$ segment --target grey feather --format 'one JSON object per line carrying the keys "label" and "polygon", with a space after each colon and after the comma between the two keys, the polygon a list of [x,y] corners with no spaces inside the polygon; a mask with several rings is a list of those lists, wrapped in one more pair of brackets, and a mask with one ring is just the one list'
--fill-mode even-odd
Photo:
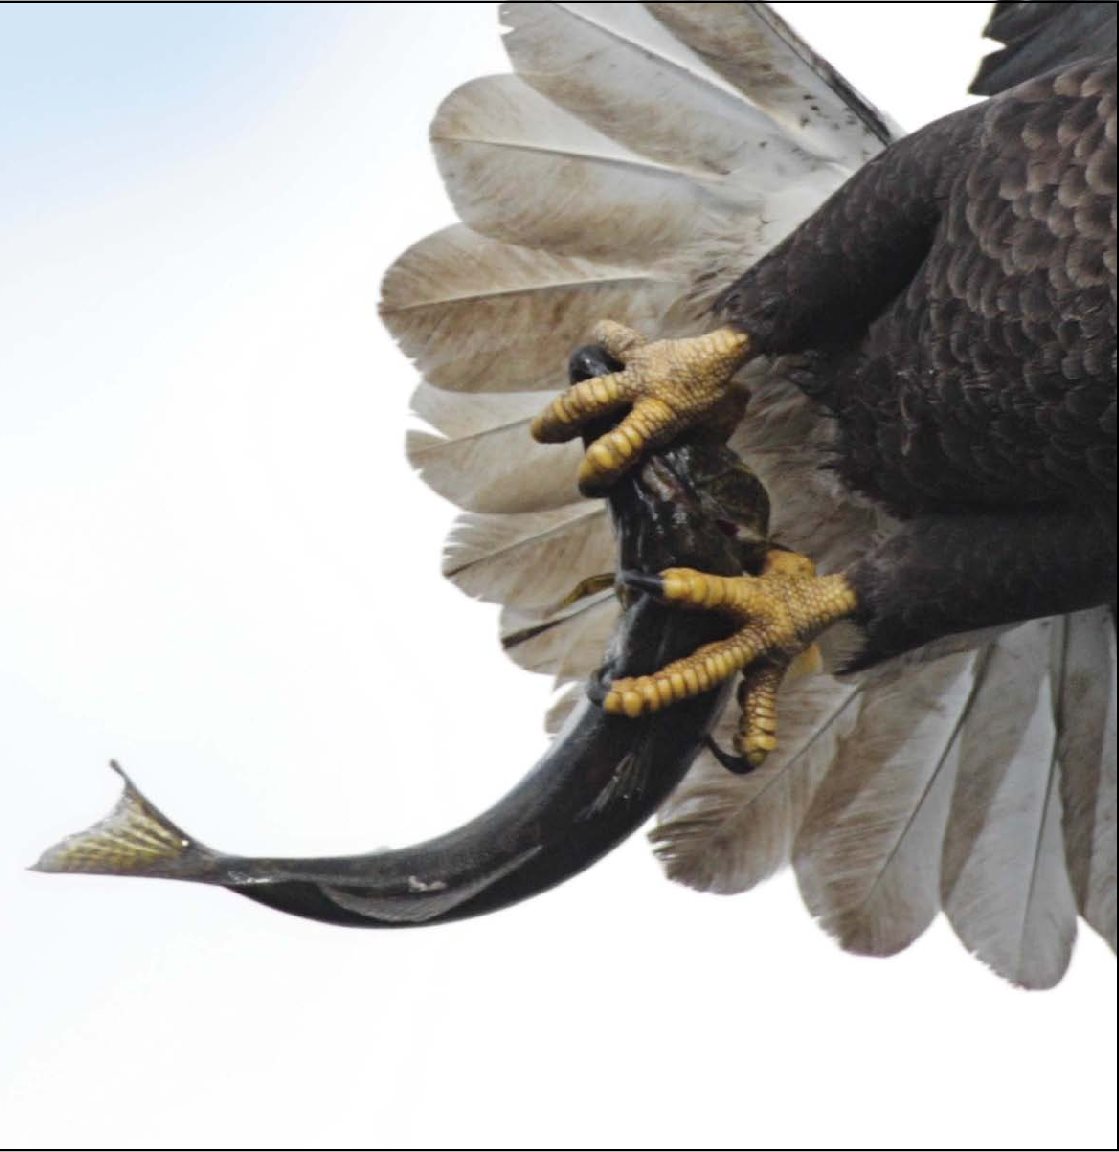
{"label": "grey feather", "polygon": [[608,265],[499,242],[458,224],[426,238],[401,255],[387,273],[382,289],[381,314],[389,330],[426,379],[434,387],[470,392],[525,392],[561,389],[566,386],[566,363],[572,347],[587,340],[592,326],[605,315],[640,329],[656,321],[682,291],[682,283],[648,269]]}
{"label": "grey feather", "polygon": [[583,681],[601,662],[620,610],[617,600],[612,593],[606,592],[586,599],[557,613],[545,615],[523,612],[507,606],[501,614],[501,641],[508,655],[520,666],[528,670],[553,675],[558,682],[574,680]]}
{"label": "grey feather", "polygon": [[971,694],[975,654],[967,653],[916,667],[898,666],[866,685],[857,724],[842,742],[833,767],[818,790],[796,841],[794,863],[801,892],[810,911],[849,950],[870,955],[890,955],[906,947],[928,927],[940,909],[939,861],[959,755],[958,736]]}
{"label": "grey feather", "polygon": [[[840,738],[854,725],[859,711],[859,688],[822,674],[794,680],[784,685],[779,698],[780,735],[778,748],[759,769],[744,776],[734,776],[705,752],[658,815],[658,825],[650,836],[669,877],[699,890],[726,893],[745,891],[787,864],[793,842],[818,785],[830,767]],[[714,738],[727,747],[738,717],[734,705],[726,710]]]}
{"label": "grey feather", "polygon": [[578,497],[573,477],[580,458],[577,447],[553,452],[551,456],[522,450],[522,441],[528,434],[528,421],[523,421],[453,440],[447,440],[421,432],[410,432],[407,439],[407,458],[420,472],[426,483],[441,495],[467,510],[491,513],[521,513],[564,506]]}
{"label": "grey feather", "polygon": [[407,434],[407,457],[433,489],[465,510],[488,513],[520,513],[563,507],[581,498],[574,477],[581,455],[578,444],[555,447],[536,444],[529,434],[530,411],[535,411],[542,401],[533,393],[529,405],[522,394],[504,394],[498,403],[491,397],[486,405],[478,403],[482,396],[447,393],[421,386],[412,399],[418,414],[429,418],[436,428],[455,428],[455,432],[438,434],[415,429]]}
{"label": "grey feather", "polygon": [[944,846],[941,888],[944,908],[956,933],[973,952],[1006,979],[1029,988],[1051,987],[1067,968],[1076,931],[1077,910],[1065,863],[1058,781],[1056,728],[1051,703],[1051,620],[1041,620],[1022,625],[999,638],[988,651],[960,733],[960,760]]}
{"label": "grey feather", "polygon": [[583,501],[549,511],[518,514],[460,516],[448,541],[443,564],[444,574],[470,595],[522,608],[543,608],[565,599],[582,579],[613,571],[615,547],[605,508],[598,502]]}
{"label": "grey feather", "polygon": [[731,231],[737,201],[714,175],[677,164],[651,160],[620,145],[553,104],[516,76],[497,76],[471,82],[454,92],[442,105],[432,126],[432,141],[444,182],[460,217],[474,230],[508,243],[544,248],[554,253],[609,262],[632,261],[636,252],[645,261],[666,261],[694,245]]}
{"label": "grey feather", "polygon": [[850,165],[867,161],[896,135],[896,129],[824,59],[817,55],[767,4],[677,3],[652,3],[644,6],[717,73],[797,138],[803,150]]}
{"label": "grey feather", "polygon": [[[754,84],[755,101],[705,61],[687,41],[699,39],[706,44],[712,21],[681,10],[700,6],[686,5],[508,3],[502,6],[506,48],[517,74],[544,96],[602,134],[644,157],[697,173],[731,179],[748,164],[754,167],[749,183],[756,190],[788,183],[787,170],[821,160],[798,121],[793,131],[770,113],[764,87]],[[723,5],[718,18],[724,35],[734,37],[736,48],[744,49],[750,34],[761,53],[764,26]],[[759,166],[756,157],[763,148],[765,163]]]}
{"label": "grey feather", "polygon": [[1063,829],[1068,869],[1078,908],[1087,922],[1116,949],[1116,640],[1114,622],[1107,607],[1069,616],[1060,634],[1062,674],[1055,685],[1058,732],[1057,753],[1060,764]]}

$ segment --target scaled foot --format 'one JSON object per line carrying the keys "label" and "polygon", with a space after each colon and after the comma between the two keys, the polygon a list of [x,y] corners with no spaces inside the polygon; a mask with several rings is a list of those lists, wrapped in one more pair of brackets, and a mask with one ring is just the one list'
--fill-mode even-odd
{"label": "scaled foot", "polygon": [[777,744],[776,694],[790,663],[805,654],[811,658],[814,638],[833,623],[852,615],[857,601],[848,579],[841,575],[817,576],[810,560],[798,554],[772,549],[760,576],[720,577],[685,568],[669,569],[656,576],[625,574],[624,581],[673,605],[722,613],[740,625],[728,638],[703,646],[689,656],[646,676],[616,680],[611,684],[603,702],[605,711],[636,717],[708,691],[744,671],[739,700],[743,713],[733,744],[742,761],[739,772],[760,765]]}
{"label": "scaled foot", "polygon": [[532,434],[540,443],[573,440],[588,423],[628,406],[631,410],[614,428],[590,445],[578,475],[579,488],[587,495],[601,495],[651,448],[667,443],[691,427],[718,415],[721,404],[728,399],[731,378],[748,356],[749,340],[743,332],[728,328],[693,338],[648,342],[638,332],[606,320],[595,327],[592,339],[624,366],[622,371],[578,382],[556,399],[532,424]]}

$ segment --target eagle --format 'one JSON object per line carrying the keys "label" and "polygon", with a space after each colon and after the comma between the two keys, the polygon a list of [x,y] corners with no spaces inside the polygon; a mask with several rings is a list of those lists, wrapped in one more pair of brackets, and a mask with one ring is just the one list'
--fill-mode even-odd
{"label": "eagle", "polygon": [[[502,645],[521,666],[553,676],[561,693],[548,721],[558,728],[599,660],[621,609],[609,582],[613,544],[600,496],[657,448],[712,419],[731,396],[750,397],[729,441],[770,492],[773,539],[812,560],[816,572],[725,581],[694,571],[637,574],[632,581],[684,609],[739,609],[740,630],[717,650],[612,687],[604,706],[631,715],[661,709],[745,668],[743,699],[765,715],[759,729],[728,705],[710,745],[660,811],[652,842],[670,877],[705,892],[743,892],[791,863],[809,911],[849,951],[889,956],[916,940],[942,910],[967,948],[1002,976],[1025,987],[1051,987],[1066,970],[1080,917],[1115,948],[1116,645],[1115,10],[1108,4],[996,3],[985,34],[1004,46],[984,59],[971,91],[989,97],[904,137],[764,4],[507,4],[500,5],[512,74],[475,80],[448,96],[431,125],[434,154],[461,222],[406,250],[384,279],[382,318],[423,376],[412,405],[430,429],[409,435],[408,456],[430,486],[464,510],[445,551],[445,574],[470,595],[502,604]],[[567,355],[590,338],[614,363],[613,374],[566,389]],[[793,677],[784,670],[818,641],[830,671]],[[584,450],[578,437],[606,414],[621,421]],[[752,771],[727,772],[726,744],[734,743]]]}
{"label": "eagle", "polygon": [[790,864],[810,913],[849,951],[884,957],[906,948],[942,911],[966,947],[1004,978],[1031,989],[1055,985],[1066,970],[1081,918],[1115,948],[1116,692],[1115,14],[1113,5],[996,4],[987,33],[1004,47],[986,58],[972,87],[989,98],[904,137],[764,4],[502,4],[512,74],[472,81],[446,98],[431,127],[436,158],[461,221],[407,249],[385,276],[381,316],[423,375],[412,404],[428,428],[410,435],[409,457],[430,485],[464,509],[445,552],[445,573],[468,594],[502,604],[502,644],[515,662],[556,679],[552,745],[522,783],[475,820],[420,845],[338,858],[251,858],[214,851],[173,823],[130,782],[107,819],[46,851],[37,868],[164,877],[219,885],[277,910],[339,925],[399,929],[483,914],[539,893],[587,867],[658,810],[653,845],[670,878],[706,892],[743,892]]}

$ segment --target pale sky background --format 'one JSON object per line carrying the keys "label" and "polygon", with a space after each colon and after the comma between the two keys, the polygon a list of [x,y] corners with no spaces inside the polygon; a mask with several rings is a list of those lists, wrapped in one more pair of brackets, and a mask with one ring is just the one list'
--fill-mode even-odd
{"label": "pale sky background", "polygon": [[[286,918],[220,891],[157,882],[39,876],[22,871],[47,844],[103,815],[118,789],[104,762],[119,757],[161,807],[202,840],[239,853],[335,853],[409,842],[471,816],[515,781],[540,754],[548,684],[508,665],[497,651],[495,613],[444,585],[437,566],[451,511],[411,474],[401,451],[413,371],[385,337],[374,312],[380,276],[400,249],[452,218],[427,148],[427,123],[441,96],[471,76],[505,69],[491,4],[382,6],[5,6],[0,12],[0,528],[6,547],[0,570],[0,912],[4,925],[0,1015],[0,1144],[35,1147],[81,1146],[1114,1148],[1115,964],[1104,944],[1084,930],[1067,980],[1052,993],[1017,992],[971,961],[943,923],[904,956],[880,963],[843,955],[810,921],[787,874],[745,897],[701,897],[664,881],[641,836],[562,889],[494,917],[419,932],[351,932]],[[777,6],[871,98],[911,128],[958,105],[978,57],[986,4],[789,4]]]}

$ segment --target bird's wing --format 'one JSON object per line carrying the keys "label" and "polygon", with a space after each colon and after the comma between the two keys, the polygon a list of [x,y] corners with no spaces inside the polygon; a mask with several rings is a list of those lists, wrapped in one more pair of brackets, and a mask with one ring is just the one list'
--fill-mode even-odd
{"label": "bird's wing", "polygon": [[1115,45],[1117,24],[1115,3],[998,2],[994,6],[983,35],[1005,46],[984,58],[970,87],[972,94],[991,95],[1008,89],[1051,69],[1097,53]]}
{"label": "bird's wing", "polygon": [[[686,335],[707,327],[712,299],[892,138],[887,122],[763,4],[505,4],[500,8],[514,74],[473,81],[447,98],[431,127],[437,160],[462,223],[422,241],[403,255],[385,277],[384,321],[423,375],[413,406],[431,430],[412,433],[408,454],[432,487],[464,509],[446,549],[445,572],[470,595],[503,604],[502,640],[513,659],[564,684],[582,680],[598,663],[618,610],[608,590],[567,602],[575,584],[612,568],[612,546],[602,504],[578,498],[574,480],[581,449],[534,444],[528,420],[565,385],[565,359],[599,318],[613,318],[652,335]],[[792,860],[809,907],[845,947],[881,955],[899,950],[917,936],[942,907],[967,945],[1010,980],[1037,986],[1055,983],[1066,966],[1078,911],[1115,946],[1115,646],[1113,617],[1098,612],[1014,630],[938,659],[931,652],[849,683],[824,675],[789,682],[781,693],[781,746],[758,773],[736,778],[705,754],[664,810],[653,838],[671,876],[700,889],[726,892],[747,889]],[[754,361],[754,400],[733,444],[770,489],[775,537],[833,571],[853,561],[884,526],[879,516],[844,493],[827,468],[830,428],[790,379],[794,366]],[[549,718],[556,724],[580,689],[567,688]]]}
{"label": "bird's wing", "polygon": [[[713,298],[891,138],[885,120],[763,4],[503,4],[500,9],[513,74],[479,79],[453,92],[437,112],[431,131],[436,160],[462,222],[409,248],[388,272],[383,287],[382,318],[423,375],[412,406],[428,427],[410,434],[408,454],[430,486],[464,510],[447,545],[444,572],[470,595],[503,604],[502,641],[516,662],[564,681],[582,679],[597,666],[617,612],[611,592],[600,592],[559,607],[580,580],[612,570],[613,547],[603,503],[580,498],[575,486],[579,445],[539,446],[528,435],[529,419],[566,385],[566,358],[600,318],[615,319],[653,336],[691,334],[707,327]],[[774,495],[779,537],[839,566],[873,522],[873,513],[839,501],[839,491],[818,467],[828,436],[799,392],[772,373],[743,441],[750,460]]]}

